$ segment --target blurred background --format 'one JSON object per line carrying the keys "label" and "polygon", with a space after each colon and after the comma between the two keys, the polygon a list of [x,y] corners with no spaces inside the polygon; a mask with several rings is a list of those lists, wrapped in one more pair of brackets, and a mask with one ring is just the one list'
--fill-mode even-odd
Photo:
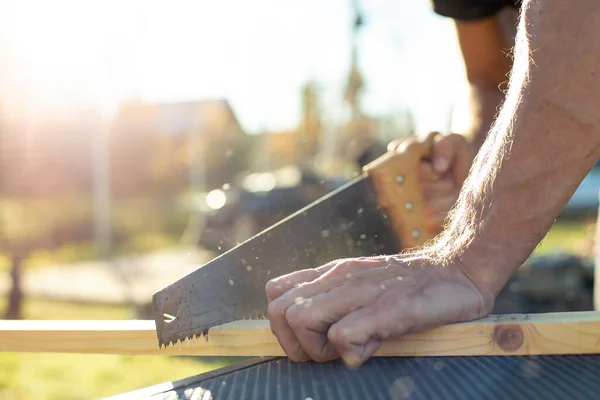
{"label": "blurred background", "polygon": [[[222,1],[194,0],[48,1],[0,0],[0,311],[6,319],[150,319],[150,294],[354,177],[365,163],[384,152],[388,141],[410,135],[461,129],[461,102],[467,87],[452,22],[434,15],[427,1],[395,0],[290,0]],[[192,358],[21,354],[1,353],[0,358],[0,399],[80,399],[97,398],[204,372],[235,360]],[[538,277],[526,279],[537,289],[527,292],[522,281],[506,286],[521,302],[534,310],[589,309],[592,277],[590,260],[600,181],[594,168],[536,253],[535,270],[547,271],[577,264],[581,273],[558,288]]]}

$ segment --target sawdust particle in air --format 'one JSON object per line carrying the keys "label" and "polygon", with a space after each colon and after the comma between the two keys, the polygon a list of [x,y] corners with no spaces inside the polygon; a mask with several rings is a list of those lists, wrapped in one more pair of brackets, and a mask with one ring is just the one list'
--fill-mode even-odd
{"label": "sawdust particle in air", "polygon": [[234,281],[231,279],[228,280],[228,281],[231,286],[235,285],[234,284]]}
{"label": "sawdust particle in air", "polygon": [[247,271],[250,272],[252,271],[252,267],[251,265],[247,265],[246,268]]}
{"label": "sawdust particle in air", "polygon": [[382,290],[385,290],[386,289],[386,285],[385,284],[381,284],[380,286]]}
{"label": "sawdust particle in air", "polygon": [[324,238],[329,237],[331,232],[328,230],[324,230],[322,231],[321,232],[321,236]]}
{"label": "sawdust particle in air", "polygon": [[361,234],[360,237],[361,240],[365,240],[367,238],[366,234]]}
{"label": "sawdust particle in air", "polygon": [[295,298],[295,304],[299,305],[304,303],[305,299],[302,297],[300,296]]}
{"label": "sawdust particle in air", "polygon": [[363,213],[364,212],[364,208],[359,208],[357,211],[357,212],[359,215]]}
{"label": "sawdust particle in air", "polygon": [[349,278],[347,279],[351,278],[351,273],[347,272],[349,273],[346,273],[346,278]]}
{"label": "sawdust particle in air", "polygon": [[399,276],[395,278],[400,281],[403,280],[403,277]]}

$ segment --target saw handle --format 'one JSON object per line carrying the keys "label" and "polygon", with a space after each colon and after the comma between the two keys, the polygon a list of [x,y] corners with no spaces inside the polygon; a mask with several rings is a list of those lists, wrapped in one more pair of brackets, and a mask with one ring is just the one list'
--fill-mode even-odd
{"label": "saw handle", "polygon": [[425,211],[425,202],[419,184],[419,172],[420,162],[431,157],[434,137],[439,133],[433,132],[421,141],[410,138],[402,142],[397,151],[390,151],[367,165],[363,169],[373,184],[380,205],[384,208],[391,223],[400,250],[421,246],[434,237],[434,233],[428,228]]}

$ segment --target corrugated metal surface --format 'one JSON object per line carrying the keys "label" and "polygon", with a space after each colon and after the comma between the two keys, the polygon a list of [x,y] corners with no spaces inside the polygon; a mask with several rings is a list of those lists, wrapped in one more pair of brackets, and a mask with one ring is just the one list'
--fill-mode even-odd
{"label": "corrugated metal surface", "polygon": [[312,363],[294,364],[285,359],[277,359],[235,369],[219,374],[201,375],[172,390],[146,397],[153,400],[164,399],[211,399],[216,400],[257,399],[294,399],[303,400],[344,399],[353,400],[373,399],[377,400],[434,399],[600,399],[600,356],[579,356],[491,357],[407,357],[374,358],[357,370],[350,369],[338,362],[320,364]]}

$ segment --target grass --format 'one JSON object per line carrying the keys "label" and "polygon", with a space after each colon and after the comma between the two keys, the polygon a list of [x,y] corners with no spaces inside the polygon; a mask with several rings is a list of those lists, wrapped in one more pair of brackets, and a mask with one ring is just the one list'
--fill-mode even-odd
{"label": "grass", "polygon": [[575,220],[558,220],[552,227],[546,236],[537,247],[534,254],[546,254],[562,252],[566,252],[578,254],[584,256],[590,256],[592,241],[594,235],[595,221]]}
{"label": "grass", "polygon": [[[0,353],[0,399],[7,400],[35,399],[64,400],[95,399],[130,391],[168,381],[175,380],[195,375],[224,366],[235,360],[215,358],[153,356],[86,355],[72,354]],[[125,307],[74,304],[53,302],[27,301],[25,305],[25,319],[128,319],[133,318],[131,311]],[[0,300],[0,310],[4,308],[4,303]]]}

